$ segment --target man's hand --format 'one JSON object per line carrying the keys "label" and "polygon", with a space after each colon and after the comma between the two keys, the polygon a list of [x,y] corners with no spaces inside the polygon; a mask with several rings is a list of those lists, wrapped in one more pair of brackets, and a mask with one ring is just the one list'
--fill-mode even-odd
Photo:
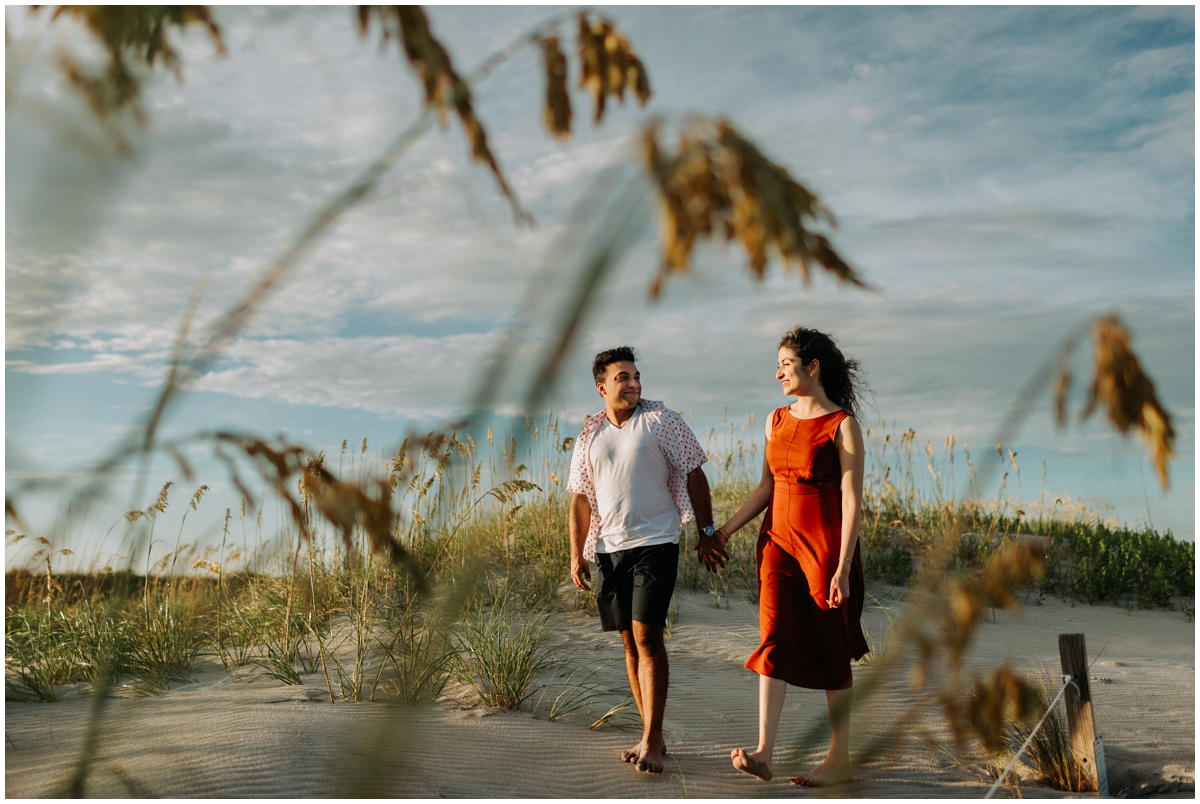
{"label": "man's hand", "polygon": [[[701,466],[689,471],[687,478],[688,494],[694,510],[697,528],[702,528],[701,523],[713,524],[711,497],[710,489],[705,475]],[[713,538],[700,536],[696,548],[699,559],[710,572],[716,573],[729,560],[724,548],[728,537],[723,534],[714,534]]]}
{"label": "man's hand", "polygon": [[574,583],[577,587],[585,591],[590,591],[590,567],[588,562],[582,559],[572,560],[571,576]]}
{"label": "man's hand", "polygon": [[718,569],[724,567],[729,558],[725,550],[727,539],[723,533],[718,533],[710,537],[700,536],[696,548],[699,559],[710,572],[716,573]]}
{"label": "man's hand", "polygon": [[587,497],[579,493],[572,493],[569,510],[570,563],[572,580],[577,587],[590,592],[590,567],[584,555],[591,514],[591,507]]}

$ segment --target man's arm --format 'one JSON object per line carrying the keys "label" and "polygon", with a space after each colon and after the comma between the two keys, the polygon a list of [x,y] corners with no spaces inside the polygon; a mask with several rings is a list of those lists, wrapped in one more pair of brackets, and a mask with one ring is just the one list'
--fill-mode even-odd
{"label": "man's arm", "polygon": [[[708,483],[702,468],[698,467],[687,474],[687,489],[695,515],[697,526],[700,531],[713,524],[711,495]],[[719,536],[707,537],[701,535],[696,548],[700,559],[711,572],[716,572],[718,567],[723,567],[728,558]]]}
{"label": "man's arm", "polygon": [[570,504],[569,518],[571,577],[577,587],[590,592],[590,567],[583,555],[591,520],[591,507],[586,495],[572,492]]}

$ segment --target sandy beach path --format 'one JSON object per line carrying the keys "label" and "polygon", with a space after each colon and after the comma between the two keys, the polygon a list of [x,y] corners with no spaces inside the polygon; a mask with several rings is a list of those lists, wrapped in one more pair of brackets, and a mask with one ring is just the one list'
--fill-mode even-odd
{"label": "sandy beach path", "polygon": [[[264,678],[236,681],[208,659],[197,672],[195,683],[177,685],[159,697],[110,700],[86,793],[93,796],[266,797],[381,795],[429,798],[448,797],[808,797],[817,793],[788,785],[785,778],[820,760],[819,748],[790,759],[777,757],[776,780],[766,784],[731,769],[729,750],[752,744],[756,734],[756,677],[741,666],[757,638],[756,609],[735,594],[729,608],[715,607],[709,593],[677,593],[678,617],[668,641],[672,679],[666,717],[669,755],[665,774],[652,778],[619,761],[619,752],[639,740],[637,731],[611,727],[589,730],[583,716],[548,723],[543,705],[538,714],[502,712],[450,701],[419,709],[367,703],[327,702],[322,675],[304,676],[304,686],[289,686]],[[1057,633],[1079,631],[1086,635],[1098,732],[1104,737],[1112,792],[1160,781],[1193,781],[1195,746],[1195,627],[1178,611],[1137,611],[1048,600],[1024,607],[1019,617],[1001,611],[981,627],[969,664],[983,669],[1008,661],[1022,671],[1041,666],[1058,673]],[[53,793],[65,781],[78,754],[90,702],[85,694],[66,695],[57,703],[6,703],[6,795],[29,798]],[[861,768],[855,782],[822,792],[841,797],[981,797],[991,783],[914,738],[896,755]],[[624,684],[618,637],[600,632],[597,619],[571,612],[554,616],[555,635],[583,662],[607,663],[593,679],[611,688],[613,702]],[[814,724],[826,722],[823,692],[790,689],[778,743],[784,749]],[[854,712],[852,730],[855,747],[885,730],[909,701],[903,685]],[[869,607],[863,616],[872,644],[880,644],[888,628],[883,610]],[[950,746],[947,731],[930,715],[913,732]],[[1063,794],[1025,783],[1025,796],[1056,797]],[[886,605],[897,606],[887,586],[869,590]],[[856,679],[871,668],[855,667]]]}

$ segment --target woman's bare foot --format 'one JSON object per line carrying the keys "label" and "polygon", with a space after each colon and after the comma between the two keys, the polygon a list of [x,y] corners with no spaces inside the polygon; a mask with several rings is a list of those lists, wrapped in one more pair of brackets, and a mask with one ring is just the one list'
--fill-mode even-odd
{"label": "woman's bare foot", "polygon": [[820,787],[834,785],[852,781],[850,769],[846,763],[842,762],[835,763],[827,757],[823,762],[802,774],[790,780],[792,784],[804,787]]}
{"label": "woman's bare foot", "polygon": [[744,749],[738,748],[731,751],[731,758],[733,766],[737,769],[765,781],[769,781],[773,776],[769,765],[761,754],[757,752],[749,752]]}
{"label": "woman's bare foot", "polygon": [[661,744],[652,750],[647,747],[643,747],[642,751],[637,758],[636,766],[638,770],[652,774],[661,774],[664,769],[664,763],[663,759],[665,752],[665,746]]}
{"label": "woman's bare foot", "polygon": [[[636,763],[642,751],[643,743],[641,742],[631,748],[624,750],[621,755],[622,761],[628,763]],[[664,757],[668,754],[668,752],[664,742],[661,747],[661,752]]]}

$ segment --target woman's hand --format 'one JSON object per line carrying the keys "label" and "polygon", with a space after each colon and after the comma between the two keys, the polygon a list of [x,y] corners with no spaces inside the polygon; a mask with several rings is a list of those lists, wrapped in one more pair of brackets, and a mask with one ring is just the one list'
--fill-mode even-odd
{"label": "woman's hand", "polygon": [[847,561],[841,560],[831,580],[827,605],[832,609],[840,608],[849,598],[850,565]]}
{"label": "woman's hand", "polygon": [[699,536],[696,548],[699,559],[710,572],[716,573],[719,568],[723,568],[729,559],[725,549],[728,537],[719,529],[712,537]]}

